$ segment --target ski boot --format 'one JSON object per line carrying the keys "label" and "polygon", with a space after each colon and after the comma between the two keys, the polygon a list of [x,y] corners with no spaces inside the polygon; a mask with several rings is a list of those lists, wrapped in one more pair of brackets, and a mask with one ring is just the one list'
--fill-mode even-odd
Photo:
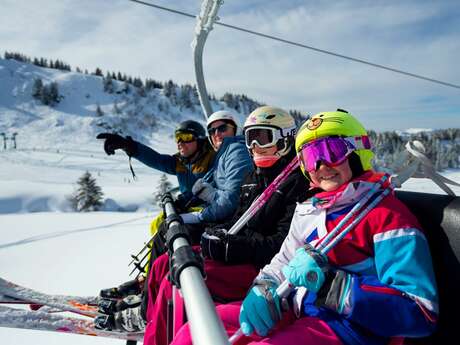
{"label": "ski boot", "polygon": [[95,318],[94,322],[97,329],[112,331],[133,332],[140,332],[144,330],[146,323],[142,316],[141,309],[142,300],[141,296],[135,295],[131,295],[119,300],[102,299],[99,303],[99,312],[106,314],[107,315],[100,315]]}

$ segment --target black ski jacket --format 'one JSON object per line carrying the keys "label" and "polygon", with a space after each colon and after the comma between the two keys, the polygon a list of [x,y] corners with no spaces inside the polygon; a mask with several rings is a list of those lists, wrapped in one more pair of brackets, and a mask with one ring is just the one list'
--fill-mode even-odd
{"label": "black ski jacket", "polygon": [[[309,190],[309,182],[298,167],[287,178],[272,195],[266,203],[248,222],[236,235],[229,238],[227,251],[228,263],[251,263],[260,268],[271,261],[272,257],[278,252],[289,230],[292,217],[297,203],[305,200],[313,194]],[[226,230],[230,228],[250,206],[253,202],[292,160],[295,154],[294,148],[290,153],[282,158],[270,168],[266,169],[258,168],[252,173],[247,176],[241,188],[239,208],[230,223],[225,224]]]}

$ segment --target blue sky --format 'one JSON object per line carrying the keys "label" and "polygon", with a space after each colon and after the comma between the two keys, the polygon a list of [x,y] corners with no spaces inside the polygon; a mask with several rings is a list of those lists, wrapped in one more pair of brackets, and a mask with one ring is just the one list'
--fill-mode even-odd
{"label": "blue sky", "polygon": [[[208,90],[220,97],[225,91],[243,93],[264,103],[311,113],[340,108],[347,109],[361,119],[367,127],[379,130],[417,128],[437,128],[460,127],[460,90],[430,83],[300,48],[250,35],[216,25],[208,39],[204,53],[204,70]],[[460,85],[459,57],[460,53],[460,4],[457,0],[431,1],[298,1],[226,0],[219,13],[222,22],[250,29],[308,45]],[[179,83],[194,82],[193,58],[190,46],[196,20],[144,6],[125,0],[43,0],[39,1],[17,0],[2,0],[0,16],[0,51],[18,51],[27,55],[62,59],[74,67],[126,72],[131,75],[163,81],[171,79]],[[157,4],[195,14],[200,12],[201,0],[145,0]]]}

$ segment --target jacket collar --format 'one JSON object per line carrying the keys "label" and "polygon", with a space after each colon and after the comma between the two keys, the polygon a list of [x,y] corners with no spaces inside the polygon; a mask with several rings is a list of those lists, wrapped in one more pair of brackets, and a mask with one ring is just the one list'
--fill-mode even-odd
{"label": "jacket collar", "polygon": [[380,181],[383,175],[382,173],[377,173],[373,171],[367,171],[367,172],[343,185],[335,191],[327,192],[319,192],[312,198],[306,202],[307,208],[311,211],[319,209],[329,209],[330,211],[343,208],[355,203],[359,200]]}

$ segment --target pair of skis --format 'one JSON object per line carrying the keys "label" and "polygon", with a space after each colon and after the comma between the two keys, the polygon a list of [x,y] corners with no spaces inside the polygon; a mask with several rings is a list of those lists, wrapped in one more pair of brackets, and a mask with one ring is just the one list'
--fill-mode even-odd
{"label": "pair of skis", "polygon": [[[143,337],[143,332],[137,332],[131,333],[101,330],[95,328],[94,319],[98,314],[97,308],[98,297],[83,297],[60,295],[50,295],[28,288],[19,285],[4,279],[0,277],[0,327],[27,329],[97,336],[113,338],[132,341],[142,341]],[[30,309],[19,309],[4,305],[28,305]],[[79,316],[71,316],[63,315],[62,312],[71,312]]]}

